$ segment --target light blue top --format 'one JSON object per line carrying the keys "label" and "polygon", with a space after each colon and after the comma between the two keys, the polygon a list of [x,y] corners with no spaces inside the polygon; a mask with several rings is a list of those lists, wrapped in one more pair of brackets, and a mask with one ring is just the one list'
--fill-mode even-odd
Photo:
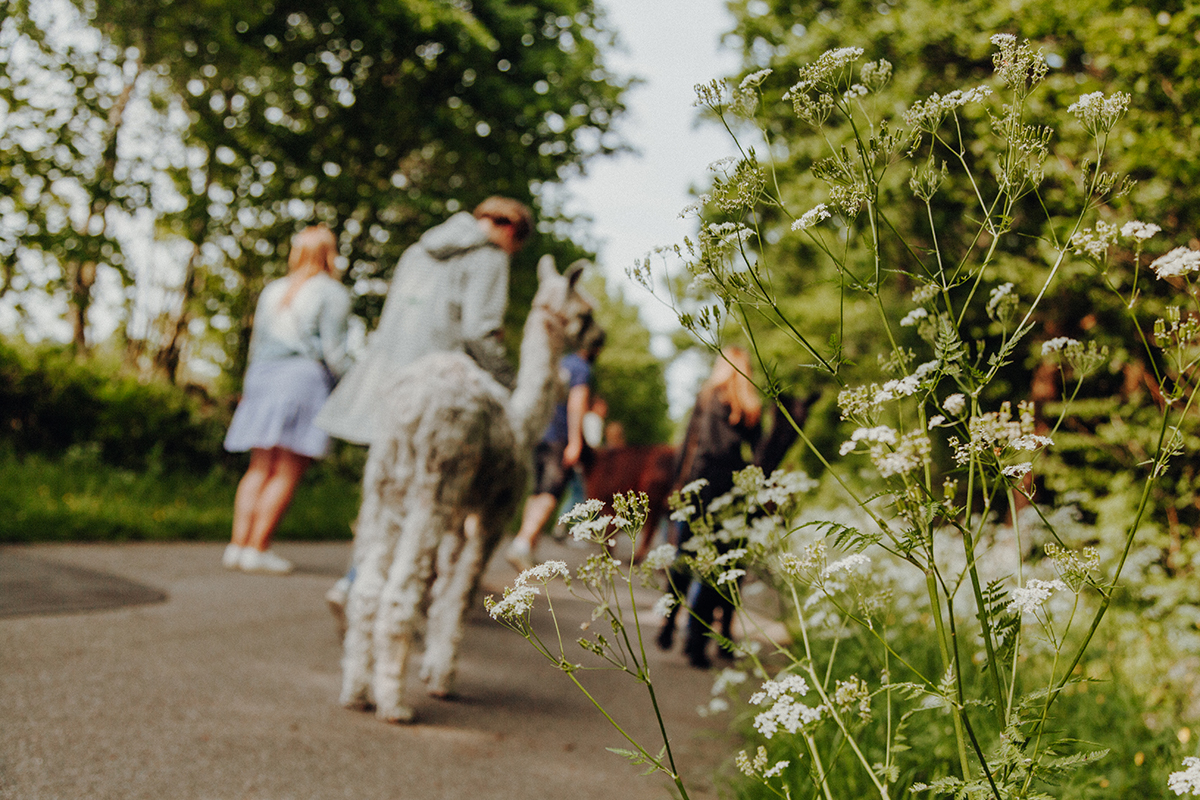
{"label": "light blue top", "polygon": [[289,276],[272,281],[264,288],[257,303],[249,348],[248,362],[289,358],[299,356],[322,362],[335,377],[340,377],[349,369],[351,360],[347,351],[348,323],[351,302],[348,290],[339,282],[323,271],[306,279],[286,306],[281,302],[294,277]]}

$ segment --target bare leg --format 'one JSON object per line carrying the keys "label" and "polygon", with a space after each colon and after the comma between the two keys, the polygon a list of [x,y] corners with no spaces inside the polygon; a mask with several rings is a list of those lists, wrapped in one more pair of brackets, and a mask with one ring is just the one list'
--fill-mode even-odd
{"label": "bare leg", "polygon": [[240,481],[235,495],[232,540],[232,544],[242,547],[248,546],[256,510],[263,487],[271,473],[272,458],[270,450],[256,448],[251,451],[251,459],[248,469]]}
{"label": "bare leg", "polygon": [[273,448],[270,452],[270,472],[259,492],[246,545],[260,551],[266,551],[278,524],[293,498],[296,487],[312,459],[282,448]]}
{"label": "bare leg", "polygon": [[530,552],[535,548],[539,537],[550,517],[558,505],[558,498],[554,495],[547,492],[530,496],[525,503],[521,526],[515,540],[528,546]]}

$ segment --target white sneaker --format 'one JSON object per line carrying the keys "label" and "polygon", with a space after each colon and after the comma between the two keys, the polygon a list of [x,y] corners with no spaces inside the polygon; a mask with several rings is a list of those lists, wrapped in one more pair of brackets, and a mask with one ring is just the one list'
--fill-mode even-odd
{"label": "white sneaker", "polygon": [[244,548],[230,542],[225,549],[222,558],[222,566],[226,569],[234,570],[238,569]]}
{"label": "white sneaker", "polygon": [[506,559],[513,567],[519,571],[524,571],[533,568],[535,565],[531,548],[525,542],[518,540],[514,540],[509,546],[506,552]]}
{"label": "white sneaker", "polygon": [[288,574],[293,570],[294,566],[291,562],[277,555],[269,550],[259,551],[251,547],[243,548],[238,567],[244,572],[281,575]]}

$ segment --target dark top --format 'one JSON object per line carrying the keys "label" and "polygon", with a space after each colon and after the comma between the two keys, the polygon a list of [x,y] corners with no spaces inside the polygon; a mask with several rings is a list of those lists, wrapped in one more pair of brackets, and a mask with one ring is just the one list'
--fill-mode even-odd
{"label": "dark top", "polygon": [[761,435],[761,422],[748,425],[744,420],[736,425],[729,423],[731,407],[717,399],[715,394],[706,395],[702,393],[692,411],[681,453],[677,480],[680,486],[701,478],[708,480],[708,485],[699,495],[705,503],[733,488],[733,473],[749,465],[741,453],[744,441],[754,447]]}

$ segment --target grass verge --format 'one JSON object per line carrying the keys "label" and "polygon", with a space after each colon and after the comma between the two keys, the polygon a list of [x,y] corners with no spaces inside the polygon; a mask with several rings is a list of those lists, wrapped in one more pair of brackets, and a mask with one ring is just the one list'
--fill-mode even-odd
{"label": "grass verge", "polygon": [[[203,475],[152,468],[143,472],[114,467],[101,462],[94,450],[74,448],[57,459],[39,455],[17,456],[10,451],[0,453],[0,544],[64,541],[223,541],[231,535],[233,496],[240,473],[219,465]],[[281,540],[349,540],[360,497],[359,484],[345,471],[319,464],[306,475],[275,537]]]}

